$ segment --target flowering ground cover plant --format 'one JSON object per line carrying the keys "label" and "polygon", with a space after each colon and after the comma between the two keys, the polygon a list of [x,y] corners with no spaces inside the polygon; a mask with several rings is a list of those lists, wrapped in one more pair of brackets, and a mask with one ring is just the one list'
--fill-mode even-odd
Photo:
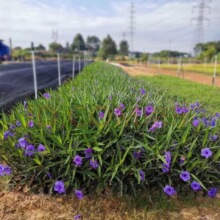
{"label": "flowering ground cover plant", "polygon": [[41,191],[62,194],[72,192],[81,200],[86,193],[102,190],[106,187],[110,187],[119,194],[130,193],[135,194],[142,189],[147,190],[156,189],[169,196],[181,193],[202,191],[211,198],[216,196],[220,181],[220,159],[219,122],[220,114],[212,115],[201,108],[197,101],[188,106],[184,103],[176,103],[159,90],[144,82],[130,77],[117,68],[101,63],[96,63],[85,68],[81,74],[74,80],[62,86],[56,91],[49,91],[37,100],[30,100],[24,103],[20,103],[9,115],[3,114],[0,124],[0,136],[1,158],[0,175],[11,175],[11,182],[14,186],[19,185],[26,185],[34,191]]}

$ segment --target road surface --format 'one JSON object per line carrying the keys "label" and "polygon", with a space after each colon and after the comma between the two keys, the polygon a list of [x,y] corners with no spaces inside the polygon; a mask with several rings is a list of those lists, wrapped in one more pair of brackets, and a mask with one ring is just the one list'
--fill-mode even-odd
{"label": "road surface", "polygon": [[[34,93],[33,73],[32,66],[32,62],[28,62],[24,63],[19,63],[0,65],[0,110],[8,108],[12,104],[19,100],[23,100],[23,99],[33,95]],[[36,64],[37,84],[38,90],[42,90],[46,88],[56,88],[58,85],[58,74],[57,61],[37,61]],[[66,79],[72,76],[72,72],[73,66],[72,61],[61,61],[61,75],[62,83]],[[75,61],[75,74],[79,73],[79,62]],[[81,62],[81,68],[83,68],[83,62]]]}

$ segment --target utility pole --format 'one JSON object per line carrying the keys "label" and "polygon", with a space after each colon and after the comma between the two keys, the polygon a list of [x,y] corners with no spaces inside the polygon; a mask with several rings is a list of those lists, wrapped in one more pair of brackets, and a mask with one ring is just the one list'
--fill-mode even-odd
{"label": "utility pole", "polygon": [[57,43],[58,39],[58,31],[56,30],[57,31],[53,30],[52,31],[52,36],[53,42]]}
{"label": "utility pole", "polygon": [[10,49],[10,53],[12,53],[12,40],[13,39],[9,38],[9,43]]}
{"label": "utility pole", "polygon": [[133,2],[131,3],[130,14],[130,23],[129,27],[130,41],[130,51],[133,52],[134,50],[134,36],[135,24],[134,19],[135,21],[135,6]]}
{"label": "utility pole", "polygon": [[34,44],[35,43],[31,42],[31,47],[32,61],[33,76],[34,86],[35,98],[36,100],[38,96],[37,95],[37,79],[36,68],[35,57],[34,48]]}
{"label": "utility pole", "polygon": [[204,28],[205,22],[209,22],[209,20],[205,15],[208,9],[210,15],[211,11],[211,9],[208,5],[208,2],[212,1],[210,0],[196,0],[200,2],[195,6],[192,9],[192,14],[196,8],[198,11],[198,16],[193,18],[192,17],[192,21],[196,21],[196,24],[193,39],[193,43],[192,41],[193,47],[198,43],[203,43],[204,41]]}

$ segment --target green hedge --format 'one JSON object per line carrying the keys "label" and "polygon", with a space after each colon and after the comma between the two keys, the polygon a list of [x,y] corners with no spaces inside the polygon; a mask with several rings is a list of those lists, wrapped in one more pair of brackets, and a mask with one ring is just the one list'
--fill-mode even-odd
{"label": "green hedge", "polygon": [[[15,186],[27,185],[35,192],[42,191],[51,193],[55,191],[67,193],[73,189],[82,189],[85,193],[102,191],[107,186],[119,193],[133,193],[135,196],[138,190],[143,189],[148,191],[160,189],[169,195],[181,192],[186,192],[199,190],[208,191],[208,196],[214,196],[220,181],[220,168],[219,164],[220,150],[218,137],[219,133],[219,114],[212,116],[200,108],[198,102],[188,107],[181,103],[177,104],[159,90],[144,82],[131,78],[118,68],[102,63],[95,63],[85,68],[81,74],[77,76],[75,80],[64,85],[56,91],[50,91],[46,94],[37,100],[29,100],[23,106],[22,102],[8,115],[3,114],[0,124],[0,134],[1,160],[6,168],[7,164],[12,170],[11,183]],[[58,185],[64,183],[65,189],[57,190]],[[4,166],[1,171],[4,176]]]}

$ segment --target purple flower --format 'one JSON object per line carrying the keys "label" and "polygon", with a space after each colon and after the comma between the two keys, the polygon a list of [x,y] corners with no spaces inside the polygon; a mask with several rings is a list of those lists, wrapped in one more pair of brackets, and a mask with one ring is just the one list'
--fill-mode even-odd
{"label": "purple flower", "polygon": [[200,190],[201,188],[201,186],[198,182],[194,181],[190,184],[190,185],[193,190],[196,191]]}
{"label": "purple flower", "polygon": [[34,126],[34,122],[32,120],[28,122],[28,127],[33,128]]}
{"label": "purple flower", "polygon": [[114,110],[114,114],[117,116],[120,116],[121,114],[121,110],[119,108],[115,108]]}
{"label": "purple flower", "polygon": [[11,168],[9,166],[5,166],[4,169],[5,176],[6,175],[10,175],[11,173]]}
{"label": "purple flower", "polygon": [[51,125],[47,125],[46,129],[47,127],[47,129],[51,129]]}
{"label": "purple flower", "polygon": [[75,194],[80,201],[83,197],[83,192],[79,190],[75,190]]}
{"label": "purple flower", "polygon": [[168,185],[167,184],[164,188],[164,192],[169,196],[172,196],[176,194],[176,192],[174,188],[175,187],[172,187]]}
{"label": "purple flower", "polygon": [[46,150],[45,146],[41,144],[38,146],[38,152],[42,152]]}
{"label": "purple flower", "polygon": [[189,111],[187,107],[182,107],[182,112],[185,114],[189,112],[187,111]]}
{"label": "purple flower", "polygon": [[212,198],[214,198],[216,195],[218,191],[218,189],[216,188],[212,188],[209,190],[208,191],[207,195]]}
{"label": "purple flower", "polygon": [[90,159],[90,167],[94,169],[97,169],[99,165],[97,161],[93,159]]}
{"label": "purple flower", "polygon": [[104,118],[104,112],[100,111],[99,114],[99,118],[102,119]]}
{"label": "purple flower", "polygon": [[209,126],[214,127],[216,126],[216,118],[212,118],[211,123],[212,124]]}
{"label": "purple flower", "polygon": [[26,145],[25,154],[26,156],[30,156],[30,157],[34,155],[35,149],[36,148],[32,145],[28,145],[27,147]]}
{"label": "purple flower", "polygon": [[195,104],[190,104],[190,108],[191,110],[195,109],[196,105],[195,107]]}
{"label": "purple flower", "polygon": [[146,92],[146,90],[142,88],[140,90],[141,95],[144,95]]}
{"label": "purple flower", "polygon": [[147,116],[151,114],[154,110],[154,107],[150,105],[145,107],[145,112],[147,115]]}
{"label": "purple flower", "polygon": [[211,141],[217,141],[218,140],[218,136],[216,135],[212,135],[214,136],[210,136],[209,139]]}
{"label": "purple flower", "polygon": [[125,109],[125,105],[122,103],[120,103],[119,107],[122,111],[123,110]]}
{"label": "purple flower", "polygon": [[59,194],[65,193],[65,185],[63,181],[56,181],[55,185],[54,186],[54,191],[55,191]]}
{"label": "purple flower", "polygon": [[74,160],[73,160],[76,166],[79,167],[82,165],[82,157],[81,157],[78,155],[77,154],[74,158]]}
{"label": "purple flower", "polygon": [[133,155],[136,160],[140,159],[140,158],[142,154],[142,152],[140,151],[135,151],[133,154]]}
{"label": "purple flower", "polygon": [[6,131],[5,133],[4,131],[4,138],[5,140],[9,138],[7,137],[11,137],[9,136],[13,137],[14,135],[14,133],[10,131]]}
{"label": "purple flower", "polygon": [[4,171],[4,165],[0,164],[0,176],[4,176],[5,172]]}
{"label": "purple flower", "polygon": [[44,93],[43,95],[46,99],[50,99],[51,97],[49,93]]}
{"label": "purple flower", "polygon": [[175,110],[177,114],[181,115],[183,112],[182,113],[182,108],[178,106],[176,106]]}
{"label": "purple flower", "polygon": [[139,172],[140,176],[140,180],[143,182],[145,179],[145,172],[141,170]]}
{"label": "purple flower", "polygon": [[149,132],[152,132],[156,130],[157,129],[163,128],[162,127],[162,122],[160,121],[156,121],[149,130]]}
{"label": "purple flower", "polygon": [[21,138],[17,141],[19,142],[19,146],[24,149],[28,144],[28,143],[25,138]]}
{"label": "purple flower", "polygon": [[74,216],[74,220],[76,220],[81,219],[81,215],[77,214],[79,215]]}
{"label": "purple flower", "polygon": [[50,173],[47,173],[47,175],[51,180],[52,176]]}
{"label": "purple flower", "polygon": [[84,150],[85,158],[91,158],[92,157],[93,149],[91,148],[86,148],[88,149]]}
{"label": "purple flower", "polygon": [[198,119],[194,119],[192,123],[192,124],[194,127],[198,127],[200,123],[200,120]]}
{"label": "purple flower", "polygon": [[137,108],[135,110],[137,118],[138,116],[139,118],[142,114],[142,110]]}
{"label": "purple flower", "polygon": [[190,173],[187,171],[182,171],[180,175],[180,177],[184,182],[188,182],[186,181],[190,180],[191,176],[190,178]]}
{"label": "purple flower", "polygon": [[212,156],[212,152],[209,148],[205,148],[201,150],[201,156],[205,157],[207,159]]}
{"label": "purple flower", "polygon": [[163,173],[165,173],[169,172],[170,168],[170,165],[166,163],[163,163],[163,165],[162,169]]}
{"label": "purple flower", "polygon": [[0,165],[0,176],[9,175],[11,174],[11,168],[8,166],[7,165],[5,166],[1,164]]}
{"label": "purple flower", "polygon": [[17,127],[15,125],[11,124],[10,123],[10,128],[8,129],[13,130]]}
{"label": "purple flower", "polygon": [[217,118],[220,118],[220,113],[217,112],[215,115]]}
{"label": "purple flower", "polygon": [[179,163],[180,165],[184,163],[185,161],[185,157],[183,156],[181,156]]}
{"label": "purple flower", "polygon": [[170,164],[171,164],[171,152],[169,151],[168,150],[165,154],[165,158],[167,163]]}
{"label": "purple flower", "polygon": [[21,122],[20,121],[16,121],[16,126],[19,127],[21,126]]}

